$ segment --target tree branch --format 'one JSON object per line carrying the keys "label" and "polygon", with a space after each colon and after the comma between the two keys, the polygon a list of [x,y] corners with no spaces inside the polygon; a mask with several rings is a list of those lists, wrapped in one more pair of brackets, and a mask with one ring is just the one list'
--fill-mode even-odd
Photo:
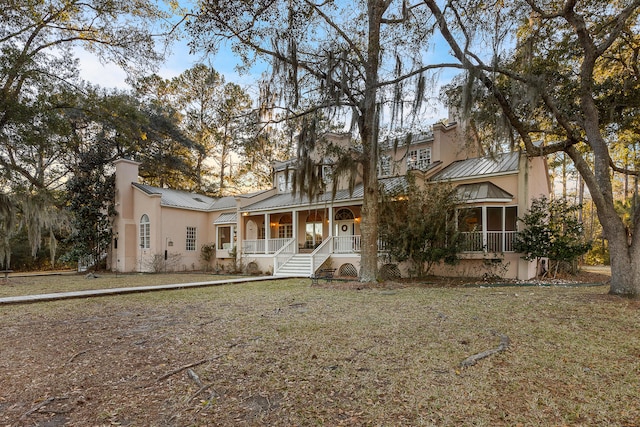
{"label": "tree branch", "polygon": [[479,361],[490,356],[507,350],[510,344],[510,341],[508,336],[500,334],[500,342],[498,347],[478,353],[468,357],[460,363],[460,367],[465,368],[475,365]]}

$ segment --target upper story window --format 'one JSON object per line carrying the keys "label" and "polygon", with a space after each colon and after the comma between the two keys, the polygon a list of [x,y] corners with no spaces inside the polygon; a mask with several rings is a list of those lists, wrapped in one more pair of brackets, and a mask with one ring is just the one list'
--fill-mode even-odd
{"label": "upper story window", "polygon": [[288,177],[283,173],[278,174],[278,191],[282,193],[291,192],[293,188],[293,179],[292,174],[293,173],[289,172]]}
{"label": "upper story window", "polygon": [[140,220],[139,232],[140,244],[141,249],[150,249],[150,222],[149,218],[147,214],[143,214]]}
{"label": "upper story window", "polygon": [[324,183],[327,184],[331,183],[333,180],[333,166],[330,161],[329,159],[325,159],[324,163],[321,165],[321,169],[322,177]]}
{"label": "upper story window", "polygon": [[382,177],[383,177],[391,175],[391,157],[387,155],[381,155],[380,160],[379,158],[378,175]]}
{"label": "upper story window", "polygon": [[186,230],[186,248],[185,246],[186,251],[195,251],[196,249],[196,236],[197,232],[196,227],[187,227]]}
{"label": "upper story window", "polygon": [[407,169],[411,170],[412,169],[425,170],[431,163],[431,147],[427,147],[408,151],[407,160]]}

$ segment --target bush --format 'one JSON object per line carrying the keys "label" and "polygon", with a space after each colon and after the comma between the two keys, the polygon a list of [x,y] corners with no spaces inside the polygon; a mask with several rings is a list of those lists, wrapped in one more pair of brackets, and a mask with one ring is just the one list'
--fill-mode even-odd
{"label": "bush", "polygon": [[563,199],[555,199],[549,200],[545,197],[533,200],[531,208],[520,220],[524,223],[525,229],[517,235],[514,245],[515,250],[524,254],[522,258],[529,260],[536,260],[537,265],[545,257],[554,263],[554,277],[562,265],[573,266],[576,260],[591,248],[591,241],[585,241],[582,225],[577,218],[577,213],[581,206],[570,203]]}

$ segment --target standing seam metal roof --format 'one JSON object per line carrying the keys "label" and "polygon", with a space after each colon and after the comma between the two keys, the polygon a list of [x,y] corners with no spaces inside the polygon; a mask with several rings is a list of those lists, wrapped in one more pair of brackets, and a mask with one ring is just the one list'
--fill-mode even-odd
{"label": "standing seam metal roof", "polygon": [[237,215],[236,211],[231,213],[224,213],[219,216],[214,222],[214,224],[221,224],[236,223],[237,221]]}
{"label": "standing seam metal roof", "polygon": [[488,181],[469,184],[461,184],[456,189],[459,197],[464,201],[469,202],[486,200],[488,199],[495,200],[502,199],[500,200],[510,201],[513,199],[513,195],[496,185]]}
{"label": "standing seam metal roof", "polygon": [[[334,198],[330,192],[321,194],[316,200],[310,201],[306,195],[301,196],[296,193],[287,193],[277,194],[273,196],[242,208],[241,211],[247,212],[297,206],[306,206],[330,203],[350,201],[361,201],[363,197],[364,192],[362,183],[355,186],[352,193],[345,189],[337,191]],[[393,177],[380,179],[380,183],[384,186],[385,191],[391,192],[406,191],[408,185],[405,176]]]}
{"label": "standing seam metal roof", "polygon": [[491,175],[517,172],[519,169],[519,164],[520,152],[513,152],[489,156],[457,161],[446,167],[431,178],[432,181],[452,180]]}
{"label": "standing seam metal roof", "polygon": [[161,205],[164,206],[188,209],[194,210],[209,211],[233,208],[236,205],[234,197],[213,198],[205,195],[178,190],[154,187],[145,184],[133,183],[133,186],[150,195],[157,194],[161,195]]}

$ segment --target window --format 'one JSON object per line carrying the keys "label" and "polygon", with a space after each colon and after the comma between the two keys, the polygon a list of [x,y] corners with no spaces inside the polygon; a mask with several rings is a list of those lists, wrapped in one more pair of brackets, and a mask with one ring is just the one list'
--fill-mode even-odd
{"label": "window", "polygon": [[344,208],[341,209],[336,212],[334,219],[339,221],[342,220],[352,220],[354,219],[354,215],[351,210]]}
{"label": "window", "polygon": [[379,176],[383,177],[388,176],[391,174],[391,161],[390,156],[386,155],[382,155],[380,158],[379,168],[378,172]]}
{"label": "window", "polygon": [[324,183],[327,184],[331,183],[333,180],[333,165],[326,163],[322,165],[322,170],[321,168],[322,174],[322,178]]}
{"label": "window", "polygon": [[293,187],[293,177],[291,172],[289,172],[288,175],[288,180],[286,174],[281,172],[278,176],[278,191],[283,193],[286,192],[291,192]]}
{"label": "window", "polygon": [[188,251],[195,251],[196,249],[196,227],[187,227],[186,230],[186,245],[185,249]]}
{"label": "window", "polygon": [[219,249],[228,250],[232,249],[231,240],[232,233],[231,226],[219,226],[217,230],[218,231],[217,248]]}
{"label": "window", "polygon": [[431,163],[431,148],[427,147],[414,150],[410,150],[407,157],[407,169],[416,169],[423,170],[427,168]]}
{"label": "window", "polygon": [[308,215],[306,220],[305,233],[305,246],[308,248],[314,248],[322,242],[322,232],[323,228],[322,215],[315,213]]}
{"label": "window", "polygon": [[292,216],[288,214],[287,215],[283,215],[280,219],[278,227],[278,238],[292,238],[293,236]]}
{"label": "window", "polygon": [[141,217],[139,230],[140,242],[140,247],[143,249],[150,249],[150,221],[148,215],[145,214]]}

